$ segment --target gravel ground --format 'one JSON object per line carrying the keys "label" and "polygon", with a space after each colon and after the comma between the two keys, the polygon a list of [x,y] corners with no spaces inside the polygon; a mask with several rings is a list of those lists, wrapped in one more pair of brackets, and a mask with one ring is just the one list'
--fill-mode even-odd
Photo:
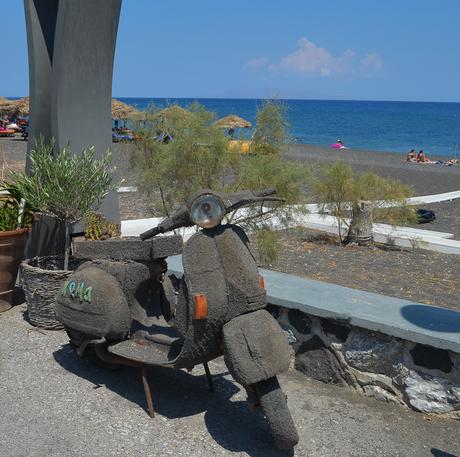
{"label": "gravel ground", "polygon": [[353,245],[342,246],[336,238],[311,230],[301,228],[282,233],[282,246],[276,261],[261,266],[266,268],[318,280],[405,299],[417,302],[444,307],[460,311],[460,260],[458,255],[450,255],[421,250],[401,250],[397,248],[391,249],[384,246],[365,247]]}
{"label": "gravel ground", "polygon": [[348,457],[452,457],[460,455],[460,421],[429,418],[394,404],[389,404],[359,395],[349,389],[312,382],[297,372],[289,372],[281,377],[281,384],[288,397],[290,408],[301,438],[294,454],[279,452],[273,449],[267,426],[262,416],[250,413],[245,402],[245,395],[229,376],[220,358],[209,365],[215,376],[216,393],[210,394],[202,369],[195,369],[192,373],[162,369],[151,369],[150,380],[158,416],[152,420],[146,415],[142,387],[138,371],[129,368],[113,372],[104,371],[85,359],[80,359],[70,350],[64,331],[47,332],[33,328],[22,318],[26,307],[22,305],[0,315],[0,456],[5,457],[104,457],[121,456],[240,456],[263,457],[277,456]]}

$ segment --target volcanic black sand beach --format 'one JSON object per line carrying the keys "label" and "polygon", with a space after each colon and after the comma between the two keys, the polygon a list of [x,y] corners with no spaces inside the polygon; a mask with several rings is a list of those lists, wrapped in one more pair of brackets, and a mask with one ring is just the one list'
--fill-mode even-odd
{"label": "volcanic black sand beach", "polygon": [[[460,256],[443,254],[420,250],[402,250],[383,247],[368,248],[353,246],[343,246],[328,237],[311,230],[303,229],[289,231],[282,234],[283,246],[278,261],[264,266],[269,268],[347,286],[421,302],[460,310]],[[306,163],[319,167],[340,158],[359,171],[373,171],[382,176],[396,178],[413,187],[415,196],[435,194],[460,190],[460,166],[452,167],[430,164],[414,164],[405,162],[405,156],[400,154],[357,150],[338,150],[310,145],[292,145],[284,155],[288,159]],[[436,211],[437,220],[431,223],[417,226],[422,229],[453,233],[455,239],[460,240],[460,199],[447,202],[431,204],[421,206]],[[148,199],[136,193],[119,194],[122,219],[130,219],[151,217]],[[26,143],[18,139],[0,138],[0,155],[12,169],[20,169],[24,167]],[[129,149],[133,146],[124,144],[113,144],[113,155],[118,177],[124,179],[123,186],[136,186],[136,176],[129,164]]]}
{"label": "volcanic black sand beach", "polygon": [[[291,160],[303,161],[319,167],[337,160],[345,161],[358,171],[372,171],[382,176],[400,180],[413,188],[414,196],[429,195],[460,190],[460,166],[444,166],[433,164],[406,163],[404,155],[388,152],[379,152],[349,149],[339,150],[311,145],[292,145],[284,156]],[[425,205],[421,207],[434,210],[438,219],[432,223],[416,227],[424,229],[454,233],[454,237],[460,240],[460,199],[446,202]],[[447,157],[430,157],[430,159],[438,159],[446,161]]]}

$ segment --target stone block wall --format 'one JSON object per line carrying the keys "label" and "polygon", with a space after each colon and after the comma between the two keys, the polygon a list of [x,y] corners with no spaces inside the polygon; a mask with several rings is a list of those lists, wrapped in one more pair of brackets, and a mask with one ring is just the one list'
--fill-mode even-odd
{"label": "stone block wall", "polygon": [[460,354],[415,343],[353,326],[346,322],[316,317],[297,310],[270,305],[268,309],[280,324],[293,350],[294,367],[309,377],[324,382],[345,386],[349,386],[365,395],[381,400],[405,405],[417,411],[430,414],[438,414],[460,419]]}

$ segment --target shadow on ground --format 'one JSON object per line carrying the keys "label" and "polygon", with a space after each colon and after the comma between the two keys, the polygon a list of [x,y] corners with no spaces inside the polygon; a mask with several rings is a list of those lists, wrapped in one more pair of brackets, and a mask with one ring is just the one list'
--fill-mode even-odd
{"label": "shadow on ground", "polygon": [[401,314],[407,321],[419,327],[439,332],[454,333],[460,332],[460,313],[458,312],[442,308],[414,304],[402,307]]}
{"label": "shadow on ground", "polygon": [[[252,414],[246,401],[229,401],[240,389],[225,377],[228,373],[213,374],[215,393],[209,391],[206,376],[189,374],[183,370],[176,370],[152,366],[149,371],[149,379],[156,412],[170,419],[192,416],[204,412],[206,427],[217,443],[226,449],[235,452],[245,452],[252,457],[286,457],[294,455],[292,451],[284,452],[275,449],[270,434],[269,427],[261,413]],[[103,368],[88,358],[79,358],[68,344],[53,353],[56,361],[65,369],[94,384],[94,389],[105,387],[135,404],[146,411],[146,403],[139,369],[128,367],[122,367],[113,372]],[[138,378],[138,382],[132,381]]]}
{"label": "shadow on ground", "polygon": [[443,451],[436,448],[432,448],[431,451],[432,455],[435,457],[457,457],[457,456]]}

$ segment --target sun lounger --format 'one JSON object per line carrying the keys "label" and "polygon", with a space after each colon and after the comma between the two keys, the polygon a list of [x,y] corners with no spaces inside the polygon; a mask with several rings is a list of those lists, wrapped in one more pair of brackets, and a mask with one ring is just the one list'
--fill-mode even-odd
{"label": "sun lounger", "polygon": [[15,134],[15,130],[9,129],[0,129],[0,136],[6,137],[7,136],[13,136]]}

